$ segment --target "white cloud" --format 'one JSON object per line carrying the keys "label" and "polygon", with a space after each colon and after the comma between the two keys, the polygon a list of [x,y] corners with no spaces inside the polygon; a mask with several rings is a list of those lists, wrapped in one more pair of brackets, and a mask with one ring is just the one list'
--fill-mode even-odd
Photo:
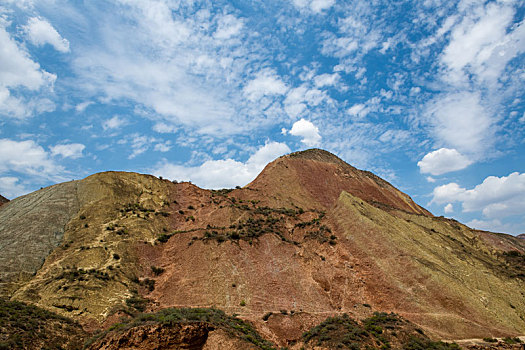
{"label": "white cloud", "polygon": [[304,119],[300,119],[300,120],[294,123],[289,133],[292,135],[302,137],[301,142],[308,146],[315,146],[319,144],[321,137],[319,133],[319,129],[311,122]]}
{"label": "white cloud", "polygon": [[[36,93],[51,93],[56,76],[41,69],[39,64],[31,60],[28,54],[23,47],[19,46],[11,37],[4,27],[4,22],[0,20],[0,63],[0,102],[0,114],[10,117],[19,118],[26,118],[35,113],[52,111],[55,107],[52,101],[45,97]],[[30,91],[24,97],[20,97],[12,92],[19,88],[24,88]]]}
{"label": "white cloud", "polygon": [[524,123],[525,123],[525,111],[522,116],[521,118],[520,116],[519,122]]}
{"label": "white cloud", "polygon": [[19,179],[16,177],[0,177],[0,195],[11,199],[30,192],[25,188],[25,186],[19,183]]}
{"label": "white cloud", "polygon": [[448,213],[452,213],[454,211],[452,203],[448,203],[444,208],[444,212],[448,214]]}
{"label": "white cloud", "polygon": [[472,2],[469,6],[464,6],[464,15],[460,22],[451,28],[451,38],[448,46],[444,49],[441,61],[446,68],[444,78],[449,82],[455,84],[461,84],[470,79],[468,74],[473,74],[474,78],[481,82],[493,84],[503,77],[502,73],[509,62],[519,54],[525,51],[525,20],[514,26],[513,22],[515,11],[511,2],[502,2],[476,3]]}
{"label": "white cloud", "polygon": [[167,125],[169,124],[162,122],[158,122],[160,123],[156,123],[153,127],[153,130],[159,133],[173,133],[177,131],[178,129],[176,126],[172,125]]}
{"label": "white cloud", "polygon": [[243,27],[243,21],[228,13],[219,19],[218,27],[214,35],[215,38],[222,40],[228,39],[237,35],[240,33]]}
{"label": "white cloud", "polygon": [[267,122],[266,116],[259,106],[248,100],[239,93],[246,82],[246,74],[264,54],[262,46],[249,36],[256,34],[244,29],[243,20],[232,14],[228,14],[226,9],[214,13],[205,9],[199,10],[190,4],[159,1],[149,2],[131,1],[114,5],[122,9],[117,16],[105,16],[103,6],[91,6],[92,16],[97,16],[99,30],[96,37],[85,37],[83,42],[75,51],[72,67],[82,83],[81,88],[93,97],[102,95],[105,102],[124,100],[132,102],[156,122],[175,128],[185,128],[190,131],[224,138]]}
{"label": "white cloud", "polygon": [[315,77],[314,80],[315,86],[318,87],[332,86],[336,85],[340,78],[341,78],[339,74],[337,73],[333,73],[335,74],[322,74]]}
{"label": "white cloud", "polygon": [[494,137],[495,131],[494,122],[490,114],[481,103],[481,97],[479,93],[465,92],[457,92],[448,94],[440,95],[436,98],[427,104],[425,113],[427,120],[432,126],[431,132],[440,144],[457,150],[462,153],[467,153],[479,155],[491,147],[494,142]]}
{"label": "white cloud", "polygon": [[455,149],[442,148],[425,155],[422,160],[417,163],[420,169],[421,173],[429,173],[433,175],[440,175],[446,173],[463,169],[473,163],[468,158],[461,154]]}
{"label": "white cloud", "polygon": [[158,143],[154,146],[154,150],[160,152],[168,152],[172,147],[170,140],[165,142]]}
{"label": "white cloud", "polygon": [[360,119],[365,118],[369,112],[369,110],[366,106],[365,104],[354,104],[353,106],[349,108],[347,112],[352,116],[356,117]]}
{"label": "white cloud", "polygon": [[29,19],[28,24],[24,28],[28,36],[30,41],[35,45],[40,46],[44,46],[45,44],[49,44],[55,48],[58,52],[66,53],[70,51],[69,45],[69,41],[61,37],[54,27],[47,21],[43,19],[34,17]]}
{"label": "white cloud", "polygon": [[87,107],[95,103],[91,101],[86,101],[81,103],[80,103],[75,106],[75,110],[80,113],[85,111]]}
{"label": "white cloud", "polygon": [[23,141],[15,141],[8,139],[0,139],[0,173],[4,173],[9,171],[13,171],[30,175],[56,179],[63,170],[62,166],[59,166],[50,158],[48,153],[40,146],[31,140]]}
{"label": "white cloud", "polygon": [[436,187],[433,192],[433,197],[432,202],[437,203],[446,203],[461,202],[463,211],[466,212],[472,212],[481,211],[484,216],[491,219],[499,219],[513,215],[523,215],[525,212],[525,173],[521,174],[517,172],[502,177],[488,176],[482,183],[469,190],[461,187],[456,183],[451,183]]}
{"label": "white cloud", "polygon": [[127,124],[127,120],[118,116],[113,116],[113,117],[103,122],[102,126],[104,130],[117,129],[122,127],[126,125]]}
{"label": "white cloud", "polygon": [[156,140],[157,139],[153,138],[143,135],[134,134],[132,137],[131,144],[132,152],[128,157],[128,159],[132,159],[148,150]]}
{"label": "white cloud", "polygon": [[302,114],[306,112],[308,107],[312,107],[314,108],[320,105],[324,101],[332,101],[328,96],[325,91],[320,90],[316,88],[310,88],[306,83],[300,86],[289,90],[286,97],[284,101],[284,108],[286,112],[290,117],[295,118]]}
{"label": "white cloud", "polygon": [[468,226],[476,229],[494,232],[502,232],[513,233],[518,234],[523,233],[523,228],[519,224],[511,223],[504,223],[500,220],[496,219],[488,220],[483,220],[475,219],[468,222],[467,223]]}
{"label": "white cloud", "polygon": [[431,183],[435,183],[436,181],[436,179],[432,178],[434,177],[428,176],[426,178],[427,182]]}
{"label": "white cloud", "polygon": [[293,3],[297,8],[302,9],[307,9],[315,13],[321,13],[321,12],[330,8],[335,4],[335,0],[292,0]]}
{"label": "white cloud", "polygon": [[255,79],[251,80],[244,88],[244,92],[247,96],[249,100],[253,101],[258,100],[262,97],[268,95],[281,95],[286,93],[287,89],[285,84],[275,72],[271,70],[263,70],[257,74]]}
{"label": "white cloud", "polygon": [[83,155],[82,153],[85,148],[85,145],[77,143],[73,143],[71,144],[61,144],[50,147],[52,157],[53,156],[60,156],[63,158],[68,158],[77,159],[82,157]]}
{"label": "white cloud", "polygon": [[230,159],[205,161],[202,165],[194,167],[188,167],[172,164],[166,161],[158,165],[153,173],[158,176],[162,176],[168,179],[190,181],[203,188],[231,188],[238,185],[244,186],[255,178],[266,165],[267,163],[284,154],[291,152],[288,146],[283,143],[273,142],[269,142],[258,150],[244,163]]}

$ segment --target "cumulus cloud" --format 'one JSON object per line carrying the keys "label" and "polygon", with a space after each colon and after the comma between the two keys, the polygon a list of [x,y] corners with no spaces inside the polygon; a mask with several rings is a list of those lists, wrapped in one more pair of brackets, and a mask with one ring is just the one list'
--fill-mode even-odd
{"label": "cumulus cloud", "polygon": [[500,177],[490,176],[486,178],[483,182],[472,189],[467,189],[463,188],[456,183],[451,183],[436,187],[433,192],[433,197],[432,202],[440,204],[457,202],[461,202],[463,212],[474,212],[481,211],[484,216],[490,219],[501,219],[513,215],[522,215],[525,211],[525,173],[514,172],[507,176]]}
{"label": "cumulus cloud", "polygon": [[69,41],[63,38],[49,22],[44,19],[34,17],[30,18],[27,24],[24,28],[30,40],[34,45],[39,46],[44,46],[45,44],[49,44],[55,48],[58,52],[66,53],[70,51],[69,45]]}
{"label": "cumulus cloud", "polygon": [[24,185],[19,182],[19,178],[13,177],[7,176],[9,177],[0,177],[0,194],[5,197],[11,199],[27,193],[29,192]]}
{"label": "cumulus cloud", "polygon": [[451,20],[447,29],[451,29],[451,40],[443,52],[441,59],[442,64],[446,67],[444,74],[446,80],[454,84],[460,84],[469,79],[470,73],[480,82],[493,83],[502,77],[502,72],[510,61],[519,54],[525,51],[525,21],[522,21],[515,26],[513,22],[515,11],[511,2],[491,2],[487,3],[465,2],[466,6],[460,6],[464,12],[462,19],[452,26],[456,17]]}
{"label": "cumulus cloud", "polygon": [[52,157],[53,156],[60,156],[63,158],[68,158],[77,159],[83,156],[82,152],[85,148],[85,145],[77,143],[73,143],[69,144],[60,144],[50,147]]}
{"label": "cumulus cloud", "polygon": [[447,213],[452,213],[454,211],[452,203],[448,203],[444,208],[444,212]]}
{"label": "cumulus cloud", "polygon": [[302,137],[301,142],[308,146],[315,146],[319,144],[321,137],[319,133],[319,129],[311,122],[304,119],[300,119],[300,120],[294,123],[289,133],[295,136]]}
{"label": "cumulus cloud", "polygon": [[25,174],[50,178],[58,178],[58,174],[62,172],[63,168],[55,163],[49,156],[49,155],[42,147],[31,140],[21,141],[16,141],[8,139],[0,139],[0,173],[4,173],[9,171],[13,171]]}
{"label": "cumulus cloud", "polygon": [[432,175],[439,175],[463,169],[473,163],[468,158],[461,154],[455,149],[442,148],[425,155],[422,160],[417,163],[420,169],[421,173],[428,173]]}
{"label": "cumulus cloud", "polygon": [[252,101],[257,100],[264,96],[269,95],[281,95],[286,93],[287,89],[286,85],[274,71],[270,70],[263,70],[257,74],[256,78],[250,81],[244,88],[244,92],[248,99]]}
{"label": "cumulus cloud", "polygon": [[159,164],[153,173],[158,176],[162,176],[169,179],[176,180],[191,181],[197,185],[204,188],[231,188],[238,185],[244,186],[255,178],[266,165],[267,163],[284,154],[292,152],[285,143],[269,142],[260,148],[244,163],[232,159],[214,160],[205,161],[201,166],[189,167],[172,164],[166,161]]}
{"label": "cumulus cloud", "polygon": [[426,117],[428,121],[432,126],[432,133],[439,143],[457,150],[462,153],[480,154],[491,146],[494,142],[494,135],[495,133],[494,122],[490,114],[481,103],[481,95],[478,93],[466,92],[458,92],[448,94],[440,95],[427,104],[426,113]]}
{"label": "cumulus cloud", "polygon": [[[31,60],[28,53],[21,47],[17,43],[9,34],[5,29],[4,23],[0,21],[0,63],[0,101],[0,114],[10,117],[19,118],[27,118],[35,113],[48,112],[54,110],[54,103],[48,98],[37,93],[50,93],[57,76],[42,69],[39,64]],[[28,90],[27,96],[19,96],[14,92],[19,88],[24,88]]]}
{"label": "cumulus cloud", "polygon": [[333,74],[322,74],[315,77],[314,80],[315,86],[318,87],[333,86],[337,84],[340,78],[340,76],[337,72]]}

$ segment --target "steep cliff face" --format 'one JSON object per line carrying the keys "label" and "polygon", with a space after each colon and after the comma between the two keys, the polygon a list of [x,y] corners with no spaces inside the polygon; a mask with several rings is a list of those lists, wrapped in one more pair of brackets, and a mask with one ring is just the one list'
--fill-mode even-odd
{"label": "steep cliff face", "polygon": [[[329,316],[347,314],[357,319],[369,317],[375,310],[398,313],[435,337],[451,339],[525,334],[525,276],[524,241],[511,236],[473,230],[455,221],[435,217],[385,181],[370,173],[358,170],[323,150],[310,150],[282,157],[271,163],[250,185],[240,189],[215,191],[203,190],[189,183],[174,183],[146,175],[116,172],[100,173],[79,181],[54,186],[15,200],[0,208],[0,244],[10,247],[12,260],[19,253],[29,256],[24,247],[34,241],[46,242],[32,249],[38,253],[30,267],[5,258],[0,259],[7,269],[3,276],[4,292],[14,299],[34,304],[80,321],[89,329],[108,326],[124,315],[175,307],[215,307],[248,321],[265,337],[281,346],[295,343],[303,333]],[[143,329],[144,334],[163,330]],[[24,216],[32,218],[30,223],[24,222]],[[137,332],[124,337],[131,340]]]}
{"label": "steep cliff face", "polygon": [[0,195],[0,206],[1,206],[6,203],[10,201],[6,198]]}

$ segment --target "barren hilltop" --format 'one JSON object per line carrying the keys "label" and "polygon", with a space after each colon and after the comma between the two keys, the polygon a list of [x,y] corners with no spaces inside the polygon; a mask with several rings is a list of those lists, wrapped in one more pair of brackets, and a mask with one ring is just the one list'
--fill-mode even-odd
{"label": "barren hilltop", "polygon": [[[382,347],[405,348],[455,348],[435,341],[450,339],[513,337],[525,334],[525,241],[513,236],[474,230],[456,221],[434,216],[386,181],[369,172],[358,170],[325,150],[314,149],[283,156],[269,164],[254,181],[241,189],[205,190],[187,182],[177,183],[147,175],[119,172],[98,173],[84,179],[51,186],[13,200],[0,207],[0,287],[3,309],[27,307],[26,315],[47,315],[48,319],[68,321],[69,348],[74,348],[99,330],[107,330],[88,340],[88,349],[142,348],[233,349],[268,349],[280,347],[314,349]],[[13,322],[3,320],[0,342],[16,345],[13,333],[21,344],[36,343]]]}

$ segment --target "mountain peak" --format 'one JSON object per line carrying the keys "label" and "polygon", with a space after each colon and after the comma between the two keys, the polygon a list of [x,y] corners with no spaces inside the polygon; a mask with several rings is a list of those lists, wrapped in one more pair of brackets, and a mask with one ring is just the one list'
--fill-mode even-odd
{"label": "mountain peak", "polygon": [[281,158],[295,158],[312,160],[329,163],[332,163],[340,165],[344,164],[345,165],[349,165],[341,159],[335,155],[325,150],[317,148],[313,148],[302,151],[295,152],[284,156]]}
{"label": "mountain peak", "polygon": [[278,201],[280,206],[292,205],[300,205],[310,208],[324,209],[331,208],[338,200],[340,194],[344,191],[375,205],[402,210],[408,212],[426,215],[431,215],[428,211],[414,203],[410,197],[397,189],[386,181],[369,172],[358,170],[330,152],[315,148],[286,155],[267,165],[255,180],[246,187],[267,193]]}

